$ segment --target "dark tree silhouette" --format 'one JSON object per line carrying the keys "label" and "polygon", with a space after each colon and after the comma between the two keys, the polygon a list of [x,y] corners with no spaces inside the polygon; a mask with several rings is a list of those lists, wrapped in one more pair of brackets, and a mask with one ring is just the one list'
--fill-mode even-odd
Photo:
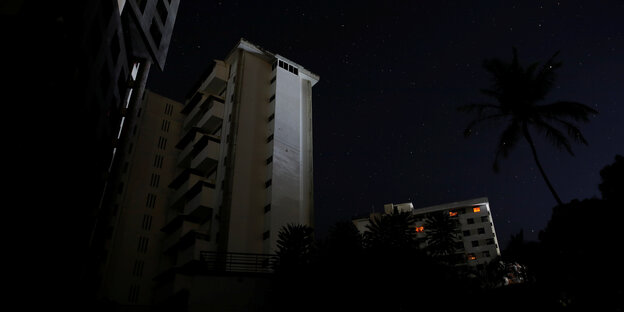
{"label": "dark tree silhouette", "polygon": [[459,233],[459,223],[458,219],[452,217],[447,213],[432,213],[425,219],[424,230],[427,235],[427,244],[426,251],[432,256],[444,262],[450,262],[451,258],[454,254],[457,248],[457,244],[460,240]]}
{"label": "dark tree silhouette", "polygon": [[364,234],[364,241],[367,248],[376,249],[409,249],[418,247],[414,227],[415,219],[411,212],[400,212],[395,210],[393,213],[369,218],[370,222],[367,226],[367,230]]}
{"label": "dark tree silhouette", "polygon": [[523,137],[530,146],[534,160],[550,191],[559,205],[563,203],[547,176],[539,160],[533,139],[530,133],[530,128],[534,128],[538,133],[546,136],[554,146],[560,149],[564,149],[573,155],[569,138],[578,143],[588,144],[577,125],[570,120],[577,122],[588,122],[590,114],[597,114],[597,111],[581,103],[568,101],[558,101],[550,104],[538,105],[553,87],[555,79],[555,70],[560,67],[562,63],[554,60],[560,52],[555,53],[543,66],[539,67],[539,63],[533,63],[525,68],[519,64],[516,48],[513,48],[513,60],[509,63],[498,59],[492,59],[484,61],[483,67],[492,75],[493,85],[488,89],[481,89],[482,93],[495,99],[496,103],[475,103],[459,107],[459,111],[476,112],[477,118],[468,124],[464,132],[465,137],[470,136],[474,127],[483,122],[503,119],[509,123],[502,134],[498,144],[493,166],[495,173],[499,170],[498,162],[500,157],[507,157],[510,152]]}
{"label": "dark tree silhouette", "polygon": [[624,157],[621,155],[616,155],[614,163],[603,168],[600,172],[601,177],[603,181],[598,185],[603,199],[613,201],[618,201],[621,203],[624,198]]}
{"label": "dark tree silhouette", "polygon": [[286,271],[303,267],[310,264],[313,255],[315,242],[313,236],[314,230],[309,226],[297,224],[287,224],[285,227],[284,225],[278,234],[277,246],[278,250],[276,252],[278,259],[277,269]]}

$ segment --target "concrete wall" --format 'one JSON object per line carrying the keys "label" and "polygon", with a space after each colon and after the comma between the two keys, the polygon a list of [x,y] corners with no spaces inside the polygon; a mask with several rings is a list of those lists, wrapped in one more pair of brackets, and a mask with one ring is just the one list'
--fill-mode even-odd
{"label": "concrete wall", "polygon": [[[112,205],[117,205],[117,217],[112,225],[114,229],[109,245],[109,258],[105,268],[102,295],[120,303],[149,304],[151,300],[152,279],[158,269],[163,233],[159,231],[164,225],[169,196],[171,192],[166,186],[173,179],[178,153],[174,146],[181,133],[183,116],[179,114],[182,104],[148,91],[146,91],[142,105],[134,111],[141,110],[141,116],[129,118],[128,143],[125,149],[119,150],[123,153],[122,169],[125,173],[117,187],[118,196]],[[130,288],[139,286],[137,300],[128,301]],[[143,240],[146,248],[138,248],[139,240]],[[138,269],[134,266],[137,260],[142,263]],[[153,183],[157,174],[158,185]],[[172,115],[166,114],[165,110]]]}

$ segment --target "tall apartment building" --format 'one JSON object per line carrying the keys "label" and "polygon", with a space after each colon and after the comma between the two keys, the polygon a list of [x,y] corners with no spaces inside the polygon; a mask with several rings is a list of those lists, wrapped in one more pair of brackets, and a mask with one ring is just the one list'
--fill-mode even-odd
{"label": "tall apartment building", "polygon": [[165,225],[165,216],[171,191],[167,186],[167,181],[173,180],[179,152],[173,143],[181,137],[183,116],[180,112],[184,106],[180,103],[146,90],[143,97],[128,124],[129,131],[126,145],[117,152],[121,165],[116,168],[117,181],[110,187],[113,191],[106,204],[111,208],[109,218],[103,219],[102,228],[104,233],[106,256],[100,268],[101,286],[98,296],[122,305],[148,306],[152,304],[153,278],[158,271],[164,233],[159,230]]}
{"label": "tall apartment building", "polygon": [[[400,212],[410,212],[417,218],[413,230],[417,232],[416,236],[421,243],[421,248],[427,247],[427,232],[425,228],[427,217],[433,214],[448,214],[451,218],[455,218],[459,223],[459,234],[460,239],[457,244],[456,257],[458,265],[480,266],[484,265],[496,257],[500,255],[500,249],[498,243],[490,208],[488,198],[482,197],[473,199],[414,209],[412,202],[397,204],[388,204],[384,205],[384,213],[388,214],[392,213],[395,209]],[[369,223],[369,218],[360,218],[352,221],[361,233],[365,232]],[[379,217],[379,214],[372,213],[370,218]]]}
{"label": "tall apartment building", "polygon": [[[135,149],[133,156],[119,167],[126,180],[118,179],[119,202],[110,202],[111,211],[119,210],[109,242],[110,249],[101,296],[125,305],[153,305],[187,309],[191,311],[211,308],[248,310],[263,300],[263,292],[268,291],[268,277],[262,274],[270,271],[271,254],[277,250],[277,232],[289,222],[313,226],[312,126],[312,87],[320,78],[301,66],[280,55],[271,53],[242,39],[223,60],[217,60],[192,89],[183,106],[148,92],[142,105],[143,117],[136,119],[138,130],[126,146]],[[214,273],[225,271],[239,275],[233,276]],[[161,129],[168,129],[166,136]]]}

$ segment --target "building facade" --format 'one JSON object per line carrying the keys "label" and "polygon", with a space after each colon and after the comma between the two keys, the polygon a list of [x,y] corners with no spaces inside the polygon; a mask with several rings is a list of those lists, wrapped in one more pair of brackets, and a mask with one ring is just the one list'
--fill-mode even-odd
{"label": "building facade", "polygon": [[217,60],[191,90],[184,105],[147,91],[129,126],[128,140],[120,151],[119,180],[110,188],[118,190],[117,196],[110,198],[106,205],[114,215],[109,223],[113,228],[108,235],[108,259],[104,269],[100,297],[125,306],[155,306],[187,309],[191,311],[211,308],[247,310],[259,305],[268,289],[272,257],[277,248],[277,234],[282,226],[291,223],[313,226],[312,123],[312,87],[320,78],[298,64],[242,39],[223,60]]}
{"label": "building facade", "polygon": [[[459,222],[457,247],[455,257],[457,265],[466,265],[480,267],[500,255],[500,251],[488,199],[484,197],[415,209],[411,202],[399,204],[384,204],[384,213],[389,214],[396,210],[400,212],[411,212],[415,217],[414,231],[421,244],[420,248],[426,248],[427,242],[426,219],[433,214],[445,214]],[[355,225],[361,233],[365,232],[369,223],[369,218],[353,219]],[[371,214],[370,218],[379,217],[380,214]]]}
{"label": "building facade", "polygon": [[116,169],[115,176],[119,177],[111,187],[114,191],[109,198],[110,215],[103,222],[106,256],[99,270],[102,285],[99,291],[99,297],[123,305],[149,306],[152,301],[153,278],[158,271],[164,234],[159,230],[165,225],[165,216],[171,191],[167,186],[167,181],[173,180],[179,152],[174,143],[182,133],[183,116],[180,112],[184,106],[180,103],[146,90],[134,114],[126,126],[130,129],[125,146],[118,150],[117,157],[121,164]]}

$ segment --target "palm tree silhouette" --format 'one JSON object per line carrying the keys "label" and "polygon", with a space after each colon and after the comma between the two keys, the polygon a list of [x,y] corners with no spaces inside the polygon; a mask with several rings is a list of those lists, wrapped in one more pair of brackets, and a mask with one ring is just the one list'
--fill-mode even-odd
{"label": "palm tree silhouette", "polygon": [[[555,78],[555,70],[561,66],[561,62],[554,61],[560,52],[556,52],[538,71],[539,63],[533,63],[525,68],[518,63],[517,50],[513,47],[513,59],[511,63],[495,59],[485,60],[483,66],[493,77],[493,84],[491,88],[480,90],[486,95],[496,99],[496,103],[478,103],[466,105],[459,107],[459,111],[477,112],[477,118],[468,124],[464,132],[465,137],[470,136],[474,126],[486,121],[501,119],[508,121],[508,125],[502,134],[498,144],[493,166],[495,172],[499,171],[498,162],[500,156],[507,157],[512,148],[523,138],[529,143],[535,162],[549,189],[559,205],[563,204],[547,176],[538,158],[537,152],[529,128],[534,128],[541,134],[545,135],[555,147],[566,150],[573,155],[569,138],[578,143],[588,144],[577,125],[568,119],[578,122],[589,122],[589,114],[597,114],[597,111],[581,103],[568,101],[558,101],[550,104],[538,105],[553,87]],[[561,127],[567,134],[567,138],[562,130],[556,127]]]}
{"label": "palm tree silhouette", "polygon": [[414,227],[416,220],[411,212],[400,212],[395,209],[394,213],[386,214],[379,216],[371,216],[370,222],[367,226],[367,230],[364,234],[364,241],[367,248],[378,249],[408,249],[417,248],[418,244]]}
{"label": "palm tree silhouette", "polygon": [[461,241],[459,235],[460,231],[459,228],[460,224],[458,219],[450,217],[448,213],[432,213],[425,220],[424,229],[427,236],[427,250],[430,255],[443,261],[451,262],[457,248],[457,243]]}

